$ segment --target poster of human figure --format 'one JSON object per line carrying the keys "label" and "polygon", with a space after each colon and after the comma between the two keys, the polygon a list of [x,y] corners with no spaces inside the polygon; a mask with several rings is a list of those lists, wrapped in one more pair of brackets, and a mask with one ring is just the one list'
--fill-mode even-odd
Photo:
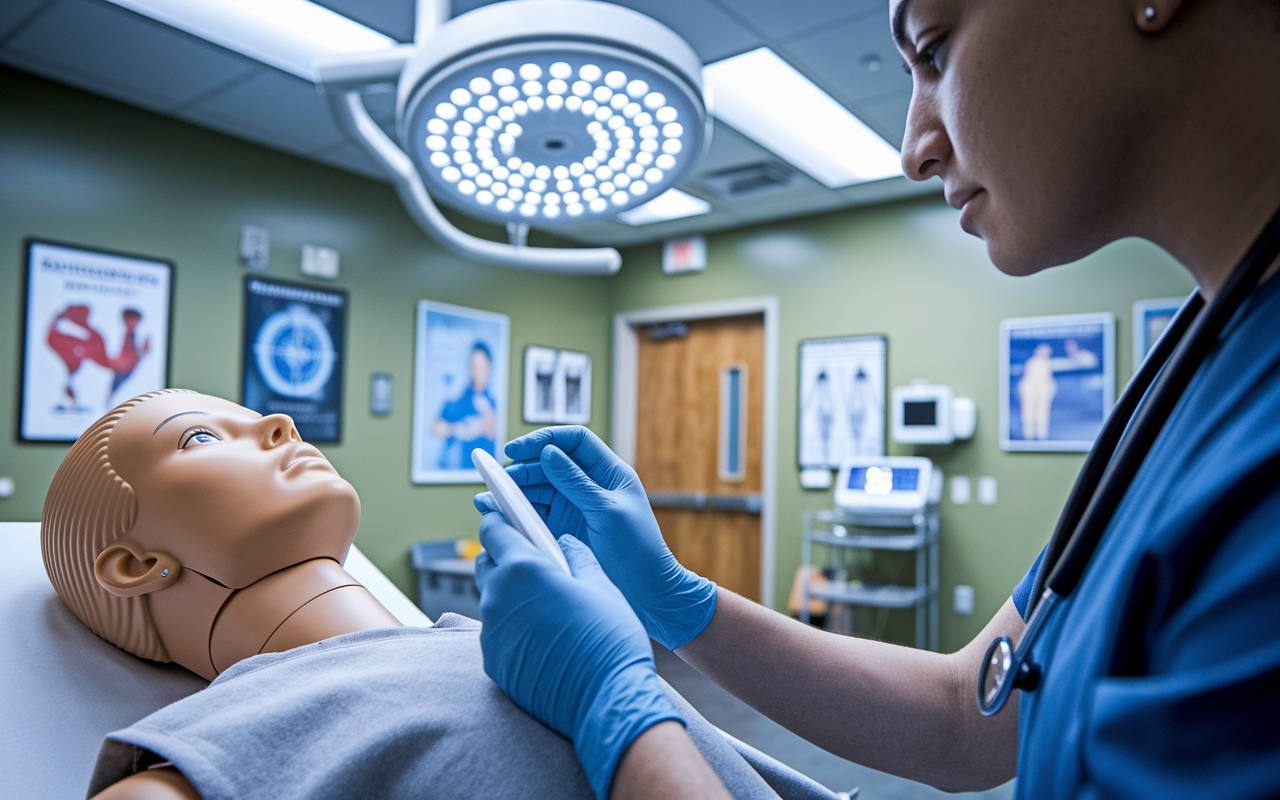
{"label": "poster of human figure", "polygon": [[481,448],[502,461],[506,436],[509,318],[505,315],[429,301],[418,302],[415,357],[414,410],[411,476],[413,483],[481,483],[481,479],[471,460],[471,451]]}
{"label": "poster of human figure", "polygon": [[1001,448],[1008,451],[1086,451],[1091,447],[1114,401],[1115,371],[1114,317],[1109,313],[1087,314],[1003,320],[1000,325],[1000,421]]}
{"label": "poster of human figure", "polygon": [[799,404],[799,463],[802,468],[837,468],[844,459],[854,456],[885,454],[885,414],[887,341],[884,336],[872,335],[801,341],[800,347]]}
{"label": "poster of human figure", "polygon": [[19,438],[26,441],[73,441],[94,421],[117,404],[136,395],[167,387],[173,264],[162,260],[122,255],[33,240],[26,243],[26,294]]}
{"label": "poster of human figure", "polygon": [[531,423],[586,424],[590,421],[591,395],[591,356],[585,353],[534,346],[525,348],[524,361],[524,393],[523,420]]}

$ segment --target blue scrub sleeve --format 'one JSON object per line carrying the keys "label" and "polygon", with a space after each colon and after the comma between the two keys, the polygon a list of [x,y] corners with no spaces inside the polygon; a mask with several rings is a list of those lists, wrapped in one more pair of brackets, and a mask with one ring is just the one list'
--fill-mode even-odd
{"label": "blue scrub sleeve", "polygon": [[1012,599],[1021,617],[1026,620],[1031,592],[1035,579],[1043,561],[1047,545],[1039,554],[1029,570],[1014,588],[1012,592]]}

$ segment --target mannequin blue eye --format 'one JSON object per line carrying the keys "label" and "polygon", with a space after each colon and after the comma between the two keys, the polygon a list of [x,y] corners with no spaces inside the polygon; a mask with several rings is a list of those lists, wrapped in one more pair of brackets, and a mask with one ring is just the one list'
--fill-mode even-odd
{"label": "mannequin blue eye", "polygon": [[219,437],[212,433],[207,431],[196,431],[189,436],[183,443],[182,447],[185,448],[193,444],[204,444],[213,443],[221,441]]}

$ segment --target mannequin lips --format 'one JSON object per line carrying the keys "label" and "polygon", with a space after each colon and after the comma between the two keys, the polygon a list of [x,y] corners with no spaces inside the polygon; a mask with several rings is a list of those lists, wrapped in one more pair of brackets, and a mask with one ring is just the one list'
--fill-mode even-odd
{"label": "mannequin lips", "polygon": [[331,471],[335,471],[322,453],[312,446],[301,442],[290,451],[282,462],[282,470],[286,472],[292,472],[295,468],[299,471],[312,467],[320,467]]}

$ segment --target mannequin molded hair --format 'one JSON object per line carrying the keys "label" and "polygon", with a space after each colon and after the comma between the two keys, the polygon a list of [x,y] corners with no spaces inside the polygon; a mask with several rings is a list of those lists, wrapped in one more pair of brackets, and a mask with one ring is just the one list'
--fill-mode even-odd
{"label": "mannequin molded hair", "polygon": [[103,588],[95,577],[94,566],[99,553],[127,535],[134,525],[139,507],[132,487],[116,473],[109,460],[108,443],[115,425],[129,410],[158,395],[189,392],[183,389],[166,389],[137,396],[115,407],[92,425],[76,440],[55,473],[44,503],[41,525],[41,548],[46,571],[59,596],[76,617],[100,637],[137,656],[166,663],[171,660],[153,626],[146,596],[119,597]]}

